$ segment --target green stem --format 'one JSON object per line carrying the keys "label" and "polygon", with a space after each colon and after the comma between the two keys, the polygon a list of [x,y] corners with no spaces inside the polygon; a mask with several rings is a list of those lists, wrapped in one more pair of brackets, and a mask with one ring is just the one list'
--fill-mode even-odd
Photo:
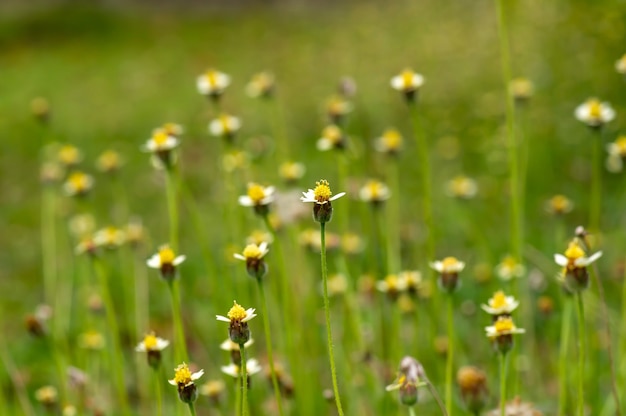
{"label": "green stem", "polygon": [[325,223],[320,223],[321,247],[321,267],[323,283],[323,290],[324,306],[326,323],[327,339],[333,389],[338,413],[340,416],[344,415],[341,403],[338,386],[334,356],[330,316],[330,309],[328,292],[327,275],[326,243],[325,239]]}
{"label": "green stem", "polygon": [[567,411],[568,393],[568,355],[570,332],[571,320],[572,304],[571,299],[567,298],[563,307],[560,338],[559,367],[559,379],[560,383],[559,404],[559,416],[565,416]]}
{"label": "green stem", "polygon": [[283,123],[280,105],[276,97],[272,97],[267,100],[270,101],[272,128],[275,141],[276,151],[276,161],[280,163],[290,156],[285,124]]}
{"label": "green stem", "polygon": [[44,280],[44,301],[56,311],[54,299],[54,293],[56,292],[57,274],[56,230],[56,198],[55,189],[50,186],[48,186],[43,190],[41,212],[42,252],[43,268],[42,272]]}
{"label": "green stem", "polygon": [[189,403],[188,402],[188,406],[190,411],[191,416],[196,416],[195,407],[193,402]]}
{"label": "green stem", "polygon": [[388,268],[388,273],[396,273],[400,271],[401,266],[400,243],[400,233],[398,227],[400,220],[400,191],[398,173],[398,165],[395,160],[389,163],[388,179],[391,192],[391,197],[388,202],[388,208],[386,212],[388,225],[387,244]]}
{"label": "green stem", "polygon": [[414,410],[413,406],[408,406],[408,408],[409,416],[416,416],[415,410]]}
{"label": "green stem", "polygon": [[9,352],[6,346],[2,340],[0,340],[0,361],[11,381],[15,390],[15,394],[20,404],[21,410],[25,416],[34,416],[36,414],[29,400],[24,380],[12,360]]}
{"label": "green stem", "polygon": [[257,279],[261,301],[263,321],[264,329],[265,333],[267,354],[268,358],[275,398],[277,404],[279,416],[283,415],[281,396],[277,376],[275,371],[272,346],[270,325],[266,299],[263,283],[262,279]]}
{"label": "green stem", "polygon": [[129,415],[129,406],[126,394],[124,375],[124,366],[119,335],[119,326],[116,315],[113,302],[109,288],[109,284],[104,264],[98,257],[93,257],[93,264],[97,274],[99,282],[102,299],[105,309],[106,320],[110,337],[112,343],[111,354],[112,363],[115,380],[115,386],[118,399],[123,414]]}
{"label": "green stem", "polygon": [[157,416],[162,416],[163,413],[162,408],[162,389],[160,373],[160,369],[156,369],[155,372],[155,378],[154,378],[156,394],[156,398]]}
{"label": "green stem", "polygon": [[591,200],[589,226],[591,231],[599,233],[600,229],[601,205],[602,168],[602,133],[601,129],[597,129],[597,137],[593,137],[592,144],[592,169]]}
{"label": "green stem", "polygon": [[441,399],[441,398],[433,384],[428,379],[426,380],[427,386],[431,394],[434,398],[438,405],[441,412],[443,416],[448,416],[448,413]]}
{"label": "green stem", "polygon": [[170,246],[175,253],[178,249],[178,229],[179,225],[178,220],[177,191],[176,187],[175,168],[173,167],[166,170],[166,192],[168,209],[169,219],[169,242]]}
{"label": "green stem", "polygon": [[168,281],[172,308],[172,314],[176,340],[176,344],[174,345],[175,357],[176,362],[186,362],[188,359],[187,347],[181,315],[179,282],[177,278]]}
{"label": "green stem", "polygon": [[584,305],[581,291],[576,294],[577,300],[577,311],[579,331],[578,336],[578,350],[579,358],[578,363],[579,367],[578,376],[578,401],[577,416],[584,416],[584,405],[585,401],[584,396],[584,377],[585,355],[585,349],[584,340],[586,335],[585,333],[584,310]]}
{"label": "green stem", "polygon": [[506,387],[507,357],[506,353],[502,352],[504,353],[500,353],[500,416],[506,416],[506,411],[505,413],[506,405]]}
{"label": "green stem", "polygon": [[446,366],[446,407],[448,415],[452,415],[452,392],[453,374],[454,344],[453,340],[454,330],[454,312],[453,297],[450,293],[448,296],[448,318],[448,350]]}
{"label": "green stem", "polygon": [[247,369],[246,354],[244,343],[239,344],[241,356],[241,364],[240,368],[242,387],[242,407],[241,412],[242,416],[246,416],[248,413],[248,399],[247,395],[248,383]]}

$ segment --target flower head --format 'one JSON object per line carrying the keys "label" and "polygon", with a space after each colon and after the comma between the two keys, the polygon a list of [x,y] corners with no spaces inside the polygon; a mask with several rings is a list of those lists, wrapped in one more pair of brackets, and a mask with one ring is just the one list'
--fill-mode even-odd
{"label": "flower head", "polygon": [[615,64],[615,68],[617,72],[623,75],[626,75],[626,54],[624,54],[621,58],[617,60]]}
{"label": "flower head", "polygon": [[470,199],[476,196],[478,189],[476,181],[473,179],[463,175],[459,175],[447,182],[446,187],[446,191],[447,195],[453,197],[463,199]]}
{"label": "flower head", "polygon": [[217,100],[219,97],[230,84],[230,76],[221,72],[217,71],[213,69],[209,69],[204,73],[197,77],[196,84],[199,93]]}
{"label": "flower head", "polygon": [[83,155],[81,151],[76,147],[71,145],[64,145],[59,149],[58,154],[58,159],[60,163],[67,167],[73,167],[79,164],[83,160]]}
{"label": "flower head", "polygon": [[403,285],[406,291],[414,295],[418,294],[424,287],[421,273],[416,270],[406,270],[398,273],[398,279],[402,282],[401,285]]}
{"label": "flower head", "polygon": [[546,204],[546,211],[553,215],[561,215],[569,213],[573,210],[573,203],[570,199],[563,195],[557,194],[548,200]]}
{"label": "flower head", "polygon": [[135,347],[135,351],[144,353],[143,352],[147,353],[148,363],[152,368],[156,369],[160,366],[161,360],[161,351],[169,345],[169,341],[155,336],[154,332],[145,335],[144,340]]}
{"label": "flower head", "polygon": [[187,257],[183,255],[176,256],[173,250],[167,244],[160,247],[159,251],[147,260],[147,264],[150,268],[159,269],[163,278],[169,281],[173,279],[176,275],[176,267],[182,263]]}
{"label": "flower head", "polygon": [[516,327],[511,317],[506,315],[502,315],[496,320],[493,325],[485,328],[486,334],[487,337],[494,341],[496,348],[503,354],[509,351],[513,344],[513,340],[512,335],[519,334],[523,334],[526,330]]}
{"label": "flower head", "polygon": [[406,98],[410,100],[414,99],[415,92],[419,90],[424,83],[424,77],[420,74],[416,73],[410,69],[405,69],[402,73],[396,76],[391,79],[391,87],[395,89],[404,93]]}
{"label": "flower head", "polygon": [[575,111],[575,115],[578,120],[594,128],[598,128],[609,122],[615,118],[615,112],[608,102],[601,102],[595,98],[590,98],[584,103],[578,106]]}
{"label": "flower head", "polygon": [[221,400],[221,397],[226,388],[225,383],[221,380],[211,380],[206,383],[200,386],[200,394],[208,397],[211,401],[214,406],[218,406]]}
{"label": "flower head", "polygon": [[426,379],[427,381],[426,375],[422,366],[417,360],[410,356],[406,356],[401,360],[396,380],[392,384],[387,386],[385,390],[390,391],[399,390],[401,403],[408,406],[414,405],[418,399],[418,388],[427,384]]}
{"label": "flower head", "polygon": [[588,287],[589,281],[587,266],[594,262],[602,256],[601,250],[588,257],[583,249],[580,245],[578,238],[574,238],[569,244],[564,254],[555,254],[554,259],[557,264],[563,268],[560,276],[570,290],[575,291],[581,291]]}
{"label": "flower head", "polygon": [[377,180],[369,180],[360,190],[359,195],[360,199],[365,202],[369,202],[375,205],[379,204],[390,198],[391,193],[388,187],[383,183]]}
{"label": "flower head", "polygon": [[[262,369],[259,363],[256,359],[253,358],[246,361],[246,373],[247,377],[259,373]],[[222,372],[234,378],[238,378],[241,377],[240,365],[232,363],[227,366],[222,366],[221,369]]]}
{"label": "flower head", "polygon": [[98,158],[96,164],[97,169],[102,172],[110,174],[118,171],[122,165],[122,161],[119,153],[113,150],[105,150]]}
{"label": "flower head", "polygon": [[337,95],[330,97],[326,103],[326,112],[329,118],[330,122],[336,124],[340,124],[345,116],[353,110],[353,105],[342,97]]}
{"label": "flower head", "polygon": [[487,378],[485,372],[473,366],[464,366],[459,369],[457,373],[457,382],[461,392],[461,396],[469,411],[479,414],[489,399],[489,392],[487,386]]}
{"label": "flower head", "polygon": [[157,168],[164,168],[168,169],[172,167],[176,160],[173,154],[173,150],[179,146],[180,142],[176,134],[172,134],[171,129],[162,128],[154,129],[151,136],[142,148],[143,151],[151,153],[153,155],[152,159],[153,163]]}
{"label": "flower head", "polygon": [[43,97],[36,97],[31,100],[30,106],[32,114],[42,123],[46,123],[49,119],[50,115],[50,105],[47,99]]}
{"label": "flower head", "polygon": [[317,140],[317,149],[321,151],[326,151],[334,149],[344,149],[347,143],[347,139],[344,133],[340,127],[334,124],[332,124],[325,127],[322,131],[321,137]]}
{"label": "flower head", "polygon": [[523,264],[519,263],[514,257],[509,255],[504,258],[496,267],[496,273],[499,278],[504,281],[508,281],[514,278],[520,278],[525,274],[526,270]]}
{"label": "flower head", "polygon": [[439,285],[441,289],[451,294],[458,286],[458,274],[465,268],[465,263],[456,259],[455,257],[447,257],[440,261],[435,261],[430,263],[430,267],[440,274]]}
{"label": "flower head", "polygon": [[244,249],[242,254],[236,253],[234,254],[234,258],[241,260],[246,262],[246,270],[251,277],[258,279],[262,278],[267,272],[267,266],[263,259],[263,258],[269,251],[267,242],[263,242],[259,245],[255,244],[248,244]]}
{"label": "flower head", "polygon": [[610,172],[617,173],[622,171],[624,162],[626,159],[626,135],[621,135],[613,142],[609,143],[606,147],[608,154],[608,156],[606,164],[607,168]]}
{"label": "flower head", "polygon": [[345,195],[345,191],[333,196],[328,181],[324,180],[321,180],[316,183],[315,189],[310,189],[306,192],[303,192],[301,199],[302,202],[314,202],[313,213],[314,220],[321,223],[325,223],[330,221],[332,217],[332,207],[331,202]]}
{"label": "flower head", "polygon": [[286,183],[291,184],[296,182],[303,177],[306,171],[304,164],[298,162],[288,161],[282,163],[279,168],[279,175]]}
{"label": "flower head", "polygon": [[240,205],[248,207],[254,207],[255,211],[260,215],[267,215],[268,211],[268,205],[272,203],[275,198],[274,194],[275,188],[271,186],[267,187],[252,182],[248,184],[247,190],[247,194],[240,196],[238,200]]}
{"label": "flower head", "polygon": [[509,93],[512,95],[516,102],[521,103],[525,102],[533,96],[534,90],[534,86],[532,82],[526,78],[513,78],[509,84]]}
{"label": "flower head", "polygon": [[273,74],[266,72],[261,72],[254,75],[251,80],[246,87],[246,91],[247,95],[253,98],[267,98],[272,96],[274,90],[275,84],[275,80]]}
{"label": "flower head", "polygon": [[502,315],[509,315],[519,306],[519,302],[515,300],[514,296],[507,296],[501,291],[497,291],[488,301],[488,305],[481,305],[482,309],[491,315],[499,316]]}
{"label": "flower head", "polygon": [[45,386],[40,388],[35,391],[35,398],[38,402],[47,407],[52,407],[56,405],[58,400],[58,393],[57,389],[53,386]]}
{"label": "flower head", "polygon": [[403,145],[403,138],[399,131],[395,129],[391,128],[384,131],[382,135],[376,139],[374,143],[374,147],[378,152],[383,153],[394,156],[398,154],[401,149]]}
{"label": "flower head", "polygon": [[376,282],[376,289],[381,292],[386,294],[393,300],[397,299],[398,295],[407,289],[406,282],[404,279],[399,279],[398,275],[392,274],[388,274],[383,280]]}
{"label": "flower head", "polygon": [[250,337],[250,331],[247,322],[257,316],[254,308],[245,309],[234,301],[234,304],[228,312],[226,317],[219,315],[216,316],[217,320],[227,322],[229,323],[229,336],[232,341],[240,345],[242,345],[249,341]]}
{"label": "flower head", "polygon": [[112,226],[109,226],[97,231],[94,236],[93,240],[96,246],[105,248],[110,249],[114,249],[119,247],[123,245],[125,241],[126,236],[123,230]]}
{"label": "flower head", "polygon": [[241,127],[241,121],[239,118],[225,114],[221,114],[218,118],[211,121],[209,125],[209,132],[214,136],[218,137],[222,137],[230,141],[232,140],[235,134]]}
{"label": "flower head", "polygon": [[80,171],[76,171],[71,173],[66,181],[63,186],[65,193],[69,196],[84,196],[93,188],[94,180],[92,176]]}
{"label": "flower head", "polygon": [[204,369],[197,372],[191,372],[187,364],[183,362],[175,368],[175,373],[174,378],[167,381],[172,385],[177,386],[180,400],[186,403],[193,403],[197,397],[197,390],[194,382],[204,374]]}

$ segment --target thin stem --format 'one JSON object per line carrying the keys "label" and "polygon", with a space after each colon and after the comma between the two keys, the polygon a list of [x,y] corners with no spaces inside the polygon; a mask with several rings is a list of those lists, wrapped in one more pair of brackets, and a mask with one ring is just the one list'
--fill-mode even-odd
{"label": "thin stem", "polygon": [[272,384],[273,386],[275,398],[277,404],[279,416],[283,415],[281,396],[277,376],[275,371],[272,346],[270,325],[266,299],[263,283],[262,279],[257,279],[261,300],[263,323],[265,334],[267,354],[270,368]]}
{"label": "thin stem", "polygon": [[505,411],[506,407],[506,383],[507,361],[507,357],[506,353],[501,353],[500,356],[500,416],[507,416]]}
{"label": "thin stem", "polygon": [[598,128],[597,131],[597,137],[593,137],[592,144],[592,169],[591,200],[589,226],[593,232],[598,232],[600,229],[601,205],[602,168],[602,130]]}
{"label": "thin stem", "polygon": [[409,416],[416,416],[415,410],[414,410],[413,406],[408,406],[408,408]]}
{"label": "thin stem", "polygon": [[578,378],[578,401],[577,416],[584,416],[584,405],[585,401],[584,396],[584,377],[585,355],[585,351],[584,341],[586,334],[585,334],[584,311],[584,305],[581,291],[576,294],[577,300],[577,311],[579,331],[578,336],[578,350],[579,358],[578,363],[579,367]]}
{"label": "thin stem", "polygon": [[160,374],[160,370],[156,368],[155,372],[155,376],[154,380],[155,382],[156,398],[157,416],[162,416],[163,412],[162,411],[162,386]]}
{"label": "thin stem", "polygon": [[427,386],[431,394],[434,398],[438,405],[440,410],[441,411],[443,416],[448,416],[448,413],[442,401],[440,396],[437,391],[434,385],[428,379],[426,380]]}
{"label": "thin stem", "polygon": [[248,413],[248,399],[247,394],[248,383],[247,370],[246,353],[244,343],[239,344],[241,356],[241,365],[240,367],[242,387],[242,407],[241,412],[242,416],[246,416]]}
{"label": "thin stem", "polygon": [[388,266],[388,273],[394,273],[399,272],[401,266],[400,245],[400,233],[398,229],[400,214],[400,195],[398,172],[398,162],[394,160],[389,163],[388,178],[389,186],[391,190],[391,197],[388,201],[388,206],[386,211],[388,223],[387,248]]}
{"label": "thin stem", "polygon": [[56,230],[56,198],[55,189],[50,186],[43,188],[41,211],[41,227],[43,271],[42,272],[44,280],[44,299],[46,303],[54,308],[55,307],[54,298],[54,293],[56,292],[57,274]]}
{"label": "thin stem", "polygon": [[570,332],[571,323],[572,303],[571,299],[567,298],[564,304],[561,326],[560,341],[559,364],[559,379],[560,383],[559,404],[559,416],[566,416],[568,397],[568,355]]}
{"label": "thin stem", "polygon": [[334,355],[330,317],[330,309],[328,292],[327,275],[326,243],[325,239],[325,223],[320,223],[321,247],[321,267],[323,283],[323,293],[326,324],[328,348],[333,388],[338,414],[343,416],[343,411],[338,387]]}
{"label": "thin stem", "polygon": [[172,314],[176,340],[176,344],[174,345],[175,357],[176,362],[182,362],[188,360],[186,341],[184,333],[184,329],[181,316],[180,295],[179,284],[178,279],[173,279],[168,281],[172,308]]}
{"label": "thin stem", "polygon": [[33,416],[36,414],[28,398],[28,394],[26,388],[23,377],[19,373],[11,358],[9,351],[3,341],[0,341],[0,361],[3,367],[6,371],[15,389],[15,394],[20,404],[21,410],[25,416]]}
{"label": "thin stem", "polygon": [[171,248],[176,252],[178,249],[178,229],[179,225],[178,220],[178,213],[176,181],[174,167],[173,167],[166,170],[166,191],[169,220],[169,243]]}
{"label": "thin stem", "polygon": [[454,344],[453,340],[454,322],[453,296],[449,293],[447,302],[448,304],[448,318],[447,316],[448,324],[448,350],[446,366],[446,407],[448,415],[452,415],[452,392],[453,374]]}
{"label": "thin stem", "polygon": [[193,402],[189,403],[188,402],[188,406],[190,411],[191,416],[196,416],[195,407]]}

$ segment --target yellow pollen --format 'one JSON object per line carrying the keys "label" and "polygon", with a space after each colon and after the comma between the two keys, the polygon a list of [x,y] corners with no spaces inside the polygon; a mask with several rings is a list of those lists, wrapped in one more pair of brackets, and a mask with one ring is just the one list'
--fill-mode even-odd
{"label": "yellow pollen", "polygon": [[80,156],[79,150],[73,146],[66,145],[61,148],[59,152],[59,158],[63,163],[68,164],[73,164],[77,163]]}
{"label": "yellow pollen", "polygon": [[331,197],[332,193],[330,189],[328,181],[324,180],[319,180],[321,181],[316,182],[316,186],[314,190],[314,196],[317,202],[321,203],[329,201],[330,197]]}
{"label": "yellow pollen", "polygon": [[247,245],[243,251],[243,256],[247,259],[257,259],[261,258],[262,253],[258,246],[255,244],[249,244],[251,245]]}
{"label": "yellow pollen", "polygon": [[224,133],[228,133],[231,131],[230,126],[229,120],[229,116],[225,114],[221,114],[219,118],[221,124],[224,131]]}
{"label": "yellow pollen", "polygon": [[209,70],[205,75],[208,81],[210,86],[214,88],[217,87],[217,72],[213,70]]}
{"label": "yellow pollen", "polygon": [[75,190],[80,191],[86,190],[88,187],[88,179],[87,175],[81,172],[75,172],[70,175],[70,176],[68,180],[71,185]]}
{"label": "yellow pollen", "polygon": [[169,136],[168,136],[167,132],[163,129],[159,129],[153,134],[152,139],[157,146],[161,146],[165,144],[167,141]]}
{"label": "yellow pollen", "polygon": [[152,334],[146,334],[143,342],[146,350],[149,351],[155,350],[157,346],[157,339],[153,332]]}
{"label": "yellow pollen", "polygon": [[257,184],[252,183],[248,185],[247,196],[256,204],[260,203],[266,196],[265,193],[265,189],[261,186]]}
{"label": "yellow pollen", "polygon": [[516,328],[511,318],[501,317],[495,322],[494,327],[495,325],[496,333],[499,334],[506,333],[511,331]]}
{"label": "yellow pollen", "polygon": [[402,75],[403,83],[405,88],[409,88],[413,86],[412,84],[413,84],[414,73],[411,69],[407,69],[402,72],[401,77]]}
{"label": "yellow pollen", "polygon": [[550,204],[555,212],[560,213],[566,211],[570,203],[570,202],[565,196],[561,195],[556,195],[550,200]]}
{"label": "yellow pollen", "polygon": [[398,285],[398,279],[396,275],[389,275],[385,277],[385,281],[387,284],[389,289],[392,290],[396,290]]}
{"label": "yellow pollen", "polygon": [[334,125],[330,125],[330,126],[325,127],[322,133],[322,136],[330,140],[334,143],[336,143],[340,142],[342,135],[341,129],[338,127]]}
{"label": "yellow pollen", "polygon": [[492,299],[492,307],[495,308],[500,308],[506,306],[507,302],[506,301],[506,297],[504,293],[505,292],[499,291],[494,294],[494,295]]}
{"label": "yellow pollen", "polygon": [[585,254],[584,250],[581,248],[576,240],[572,240],[574,241],[570,242],[568,247],[564,254],[569,260],[575,260],[584,256]]}
{"label": "yellow pollen", "polygon": [[372,200],[373,199],[378,199],[380,196],[382,188],[382,184],[380,182],[374,181],[370,181],[367,185],[367,187],[371,195]]}
{"label": "yellow pollen", "polygon": [[405,385],[407,381],[407,378],[405,374],[403,374],[399,376],[398,380],[398,384],[403,385]]}
{"label": "yellow pollen", "polygon": [[246,310],[235,301],[233,306],[229,311],[227,315],[228,318],[232,321],[240,321],[244,319],[247,315]]}
{"label": "yellow pollen", "polygon": [[593,118],[601,118],[601,104],[599,100],[595,99],[590,99],[587,104],[588,104],[589,112],[589,116]]}
{"label": "yellow pollen", "polygon": [[389,129],[384,132],[383,137],[382,135],[384,144],[387,148],[391,150],[395,150],[399,148],[402,143],[402,137],[398,131],[394,129]]}
{"label": "yellow pollen", "polygon": [[442,265],[444,270],[455,267],[458,263],[458,260],[454,257],[447,257],[442,260]]}
{"label": "yellow pollen", "polygon": [[163,246],[159,251],[159,255],[160,261],[162,265],[167,264],[172,264],[175,258],[175,255],[173,251],[170,247],[167,246]]}
{"label": "yellow pollen", "polygon": [[182,363],[182,364],[177,367],[176,366],[174,380],[177,384],[181,384],[186,385],[192,382],[191,373],[187,364],[186,363]]}

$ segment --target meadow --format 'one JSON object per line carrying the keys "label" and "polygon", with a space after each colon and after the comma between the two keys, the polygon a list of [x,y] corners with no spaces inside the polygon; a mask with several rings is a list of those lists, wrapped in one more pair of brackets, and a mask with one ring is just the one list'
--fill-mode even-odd
{"label": "meadow", "polygon": [[[28,10],[0,7],[0,125],[4,144],[0,159],[2,238],[0,242],[0,415],[344,415],[621,415],[626,408],[626,195],[621,162],[626,159],[626,141],[619,142],[626,112],[625,83],[626,2],[620,1],[399,1],[388,4],[369,0],[339,3],[287,2],[283,4],[209,7],[102,7],[67,4]],[[249,383],[241,383],[241,359],[248,361]]]}

